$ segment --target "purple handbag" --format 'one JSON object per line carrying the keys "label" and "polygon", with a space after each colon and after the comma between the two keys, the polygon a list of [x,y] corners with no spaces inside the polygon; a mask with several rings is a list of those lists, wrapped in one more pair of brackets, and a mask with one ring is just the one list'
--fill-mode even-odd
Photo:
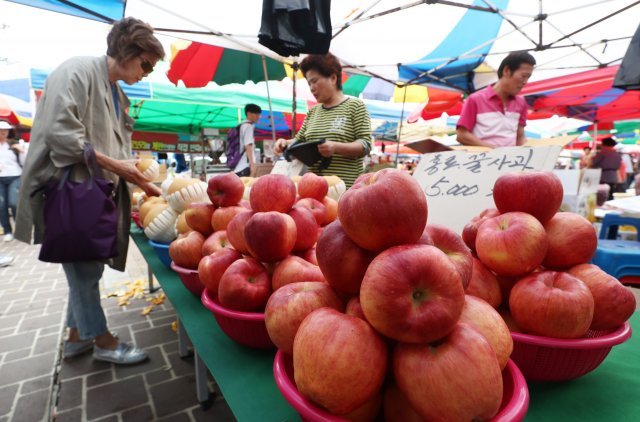
{"label": "purple handbag", "polygon": [[100,170],[97,164],[95,152],[90,144],[86,143],[84,147],[84,160],[90,175],[85,182],[75,182],[70,179],[72,166],[65,167],[61,180],[49,182],[44,189],[45,200],[44,211],[44,219],[45,227],[39,260],[46,262],[60,263],[107,259],[117,255],[117,232],[118,222],[116,205],[112,197],[114,186],[112,181],[99,178]]}

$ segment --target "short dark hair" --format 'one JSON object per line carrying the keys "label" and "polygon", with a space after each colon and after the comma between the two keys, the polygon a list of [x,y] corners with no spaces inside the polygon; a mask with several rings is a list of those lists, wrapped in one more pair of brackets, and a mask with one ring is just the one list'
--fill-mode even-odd
{"label": "short dark hair", "polygon": [[512,73],[516,71],[523,63],[528,64],[535,66],[536,64],[536,60],[532,55],[525,51],[517,51],[509,54],[501,63],[498,69],[498,78],[502,77],[504,68],[508,67]]}
{"label": "short dark hair", "polygon": [[250,112],[253,113],[260,114],[262,110],[260,106],[259,106],[255,104],[251,103],[245,106],[245,115]]}
{"label": "short dark hair", "polygon": [[144,52],[148,52],[158,59],[163,59],[165,54],[163,46],[160,42],[153,34],[153,28],[148,24],[138,19],[131,17],[127,17],[115,22],[107,37],[107,55],[113,58],[119,63],[123,63],[141,55]]}
{"label": "short dark hair", "polygon": [[611,137],[607,137],[602,140],[602,145],[607,146],[614,146],[618,143],[617,142],[614,138]]}
{"label": "short dark hair", "polygon": [[325,77],[329,77],[336,74],[336,85],[337,89],[342,90],[342,67],[337,57],[330,53],[321,55],[312,54],[305,57],[300,64],[300,68],[304,76],[306,77],[306,73],[310,70],[314,70],[316,71]]}

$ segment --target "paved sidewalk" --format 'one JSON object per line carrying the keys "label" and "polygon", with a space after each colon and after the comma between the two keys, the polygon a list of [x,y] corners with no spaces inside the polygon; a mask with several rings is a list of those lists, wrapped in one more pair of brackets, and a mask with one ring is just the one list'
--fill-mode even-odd
{"label": "paved sidewalk", "polygon": [[[66,279],[60,265],[43,263],[36,259],[40,248],[15,241],[8,243],[0,243],[0,255],[10,255],[15,257],[13,264],[0,270],[0,422],[69,421],[199,421],[204,420],[231,421],[236,420],[211,380],[209,386],[216,396],[213,405],[206,411],[202,410],[196,399],[193,357],[182,359],[177,354],[177,336],[171,325],[177,318],[168,300],[154,307],[148,315],[142,316],[142,310],[152,304],[145,299],[161,294],[160,290],[139,299],[130,299],[127,306],[119,306],[119,297],[103,298],[103,304],[111,330],[116,331],[122,340],[131,341],[149,351],[151,360],[139,365],[124,367],[93,360],[90,353],[70,360],[61,360],[61,343],[63,336],[67,297]],[[119,292],[147,287],[147,267],[143,258],[132,241],[126,273],[122,273],[106,268],[102,285],[104,294]]]}

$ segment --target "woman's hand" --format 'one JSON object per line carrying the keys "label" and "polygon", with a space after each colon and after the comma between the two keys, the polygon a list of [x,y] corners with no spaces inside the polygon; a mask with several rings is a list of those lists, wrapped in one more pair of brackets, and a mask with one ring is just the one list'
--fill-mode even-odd
{"label": "woman's hand", "polygon": [[280,155],[284,150],[291,142],[291,140],[287,140],[283,138],[279,138],[275,143],[274,148],[274,153]]}
{"label": "woman's hand", "polygon": [[162,190],[151,182],[147,182],[138,186],[145,192],[147,196],[161,196],[162,192]]}
{"label": "woman's hand", "polygon": [[318,145],[318,150],[323,157],[331,157],[335,152],[336,142],[334,141],[328,141],[328,140],[323,143]]}

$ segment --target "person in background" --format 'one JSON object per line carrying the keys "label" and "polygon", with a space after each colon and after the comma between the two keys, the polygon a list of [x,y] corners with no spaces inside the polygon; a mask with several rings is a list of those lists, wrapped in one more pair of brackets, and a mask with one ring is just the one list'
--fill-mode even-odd
{"label": "person in background", "polygon": [[317,147],[322,157],[331,157],[331,164],[324,169],[320,162],[309,167],[311,172],[321,175],[335,175],[341,178],[348,188],[353,184],[356,178],[364,172],[364,157],[371,152],[371,123],[368,111],[362,100],[345,96],[342,91],[342,67],[337,58],[331,53],[323,55],[308,55],[302,60],[300,67],[318,104],[309,111],[300,130],[292,140],[277,139],[274,150],[278,154],[282,153],[285,147],[296,141],[303,142],[326,140]]}
{"label": "person in background", "polygon": [[622,159],[619,153],[615,150],[615,146],[617,143],[612,137],[608,137],[602,140],[602,145],[601,150],[591,159],[591,168],[601,168],[601,174],[600,183],[609,185],[610,189],[608,198],[609,200],[613,199],[613,193],[616,192],[616,186],[618,183],[618,170],[622,162]]}
{"label": "person in background", "polygon": [[634,179],[635,175],[635,171],[633,161],[629,153],[621,153],[621,157],[625,168],[624,180],[622,181],[621,192],[625,192],[631,185]]}
{"label": "person in background", "polygon": [[511,52],[501,63],[497,71],[499,79],[496,83],[470,95],[465,102],[456,129],[458,143],[465,145],[474,146],[497,147],[523,145],[526,141],[524,129],[527,116],[527,106],[525,98],[517,95],[527,83],[533,72],[536,61],[528,52]]}
{"label": "person in background", "polygon": [[587,146],[583,148],[583,155],[580,159],[580,163],[579,165],[580,169],[587,168],[589,167],[589,162],[591,158],[591,154],[592,148],[588,146]]}
{"label": "person in background", "polygon": [[11,218],[16,219],[16,214],[20,181],[20,177],[22,173],[22,169],[26,156],[26,145],[16,138],[16,132],[12,125],[5,121],[0,121],[0,221],[3,231],[3,242],[9,242],[14,239]]}
{"label": "person in background", "polygon": [[234,170],[234,171],[239,177],[252,176],[255,174],[254,152],[255,138],[254,140],[255,123],[259,120],[262,110],[257,104],[248,104],[244,107],[246,120],[240,125],[239,142],[242,155]]}
{"label": "person in background", "polygon": [[124,271],[129,240],[130,215],[131,205],[127,182],[137,185],[150,197],[162,194],[157,186],[147,181],[131,158],[131,137],[134,121],[127,113],[130,103],[117,81],[132,85],[151,73],[157,61],[164,57],[163,46],[153,34],[153,27],[137,19],[128,17],[114,23],[107,37],[107,53],[101,57],[75,57],[64,62],[48,76],[43,94],[38,104],[36,117],[31,133],[30,150],[24,165],[15,234],[16,239],[29,243],[33,240],[40,244],[44,232],[43,221],[44,196],[39,189],[50,181],[59,179],[66,167],[73,166],[73,179],[87,178],[83,153],[85,142],[92,145],[103,177],[114,182],[114,198],[118,214],[118,256],[107,261],[86,261],[61,264],[68,280],[69,292],[67,317],[68,337],[63,346],[63,357],[70,358],[92,350],[94,359],[119,364],[135,364],[148,358],[147,352],[130,344],[120,342],[108,329],[100,299],[99,282],[103,274],[105,262],[115,269]]}

